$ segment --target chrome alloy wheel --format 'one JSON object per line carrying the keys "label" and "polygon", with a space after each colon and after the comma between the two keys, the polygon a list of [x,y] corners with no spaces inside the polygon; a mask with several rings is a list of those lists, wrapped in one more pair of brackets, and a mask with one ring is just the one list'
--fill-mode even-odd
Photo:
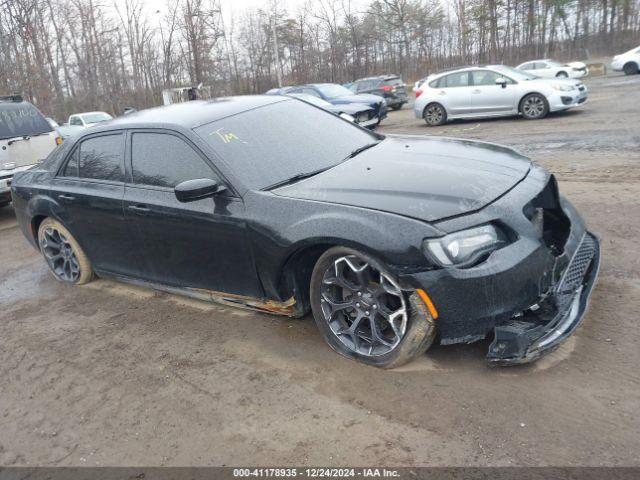
{"label": "chrome alloy wheel", "polygon": [[523,104],[522,108],[525,115],[530,118],[536,118],[540,116],[544,113],[545,107],[544,100],[540,96],[536,95],[532,95],[527,98]]}
{"label": "chrome alloy wheel", "polygon": [[74,283],[80,278],[80,266],[75,253],[71,244],[65,236],[55,228],[50,227],[45,229],[44,233],[41,238],[40,245],[42,251],[51,269],[58,278],[67,282]]}
{"label": "chrome alloy wheel", "polygon": [[367,356],[377,356],[387,354],[396,348],[406,333],[408,315],[405,299],[399,286],[389,277],[355,255],[339,257],[324,273],[321,290],[321,306],[324,318],[335,336],[352,352]]}

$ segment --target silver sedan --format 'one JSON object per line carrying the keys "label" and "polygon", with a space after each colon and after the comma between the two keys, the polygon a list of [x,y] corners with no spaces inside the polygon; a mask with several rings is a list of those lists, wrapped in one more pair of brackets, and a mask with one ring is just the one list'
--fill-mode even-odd
{"label": "silver sedan", "polygon": [[581,82],[574,79],[542,79],[533,75],[502,65],[481,67],[470,67],[444,72],[430,77],[420,86],[414,106],[414,111],[417,118],[423,118],[429,126],[441,125],[452,119],[522,115],[526,119],[539,119],[544,117],[550,112],[560,111],[584,104],[587,99],[587,87]]}

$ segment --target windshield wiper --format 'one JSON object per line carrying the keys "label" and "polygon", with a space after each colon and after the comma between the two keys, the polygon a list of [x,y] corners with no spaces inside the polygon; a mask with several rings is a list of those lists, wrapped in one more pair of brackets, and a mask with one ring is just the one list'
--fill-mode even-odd
{"label": "windshield wiper", "polygon": [[377,145],[382,141],[380,139],[379,141],[373,142],[362,146],[357,148],[350,153],[345,159],[345,160],[350,159],[356,156],[362,152],[368,149]]}
{"label": "windshield wiper", "polygon": [[304,179],[309,178],[330,169],[336,165],[331,165],[333,166],[326,167],[310,172],[299,173],[293,176],[281,181],[275,183],[266,187],[262,190],[270,190],[291,184]]}

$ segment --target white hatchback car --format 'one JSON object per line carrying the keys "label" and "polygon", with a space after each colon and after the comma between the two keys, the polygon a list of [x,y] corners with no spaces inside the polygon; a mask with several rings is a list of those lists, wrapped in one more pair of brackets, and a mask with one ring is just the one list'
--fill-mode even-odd
{"label": "white hatchback car", "polygon": [[467,67],[441,73],[432,77],[421,85],[421,92],[414,104],[414,112],[417,118],[423,118],[429,126],[441,125],[452,119],[520,115],[528,119],[537,119],[545,117],[549,112],[561,111],[584,104],[587,100],[587,87],[576,79],[542,79],[526,72],[502,65],[489,66]]}
{"label": "white hatchback car", "polygon": [[623,71],[627,75],[636,74],[640,72],[640,46],[616,56],[613,58],[611,66],[614,71]]}
{"label": "white hatchback car", "polygon": [[524,63],[518,66],[517,69],[525,71],[530,74],[543,78],[582,78],[588,75],[588,70],[586,64],[579,62],[573,62],[569,64],[564,64],[548,59],[544,59],[542,60],[537,60]]}

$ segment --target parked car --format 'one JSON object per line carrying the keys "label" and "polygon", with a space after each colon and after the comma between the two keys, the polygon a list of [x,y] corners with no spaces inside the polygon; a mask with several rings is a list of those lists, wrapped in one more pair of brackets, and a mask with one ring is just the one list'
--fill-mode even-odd
{"label": "parked car", "polygon": [[588,70],[586,64],[579,62],[573,62],[570,64],[564,64],[548,59],[543,60],[537,60],[524,63],[518,66],[517,69],[522,70],[532,75],[542,78],[582,78],[588,75]]}
{"label": "parked car", "polygon": [[377,95],[367,94],[356,94],[341,85],[326,83],[321,84],[310,84],[298,86],[291,86],[269,90],[266,94],[275,94],[284,95],[292,93],[302,93],[315,96],[328,102],[334,105],[341,105],[353,103],[360,104],[365,104],[373,108],[375,115],[380,121],[386,117],[388,108],[385,100]]}
{"label": "parked car", "polygon": [[623,71],[627,75],[636,74],[640,72],[640,46],[619,55],[614,56],[611,66],[614,71]]}
{"label": "parked car", "polygon": [[59,125],[54,119],[49,117],[45,117],[47,121],[51,126],[51,127],[55,129],[55,128],[59,127]]}
{"label": "parked car", "polygon": [[112,119],[113,117],[109,114],[105,112],[99,111],[93,112],[87,112],[75,114],[71,115],[68,120],[68,124],[71,126],[89,127]]}
{"label": "parked car", "polygon": [[11,96],[0,96],[0,208],[8,205],[11,201],[10,183],[16,173],[32,167],[46,157],[61,141],[56,132],[38,109],[18,95]]}
{"label": "parked car", "polygon": [[599,243],[571,204],[559,195],[555,177],[513,150],[494,144],[426,136],[382,136],[355,126],[306,103],[286,97],[265,95],[190,102],[143,111],[85,131],[55,151],[39,168],[17,174],[11,187],[19,225],[29,242],[41,252],[55,278],[70,284],[88,283],[95,274],[261,311],[299,317],[311,310],[319,330],[334,351],[380,368],[397,366],[423,353],[438,335],[441,343],[467,343],[494,334],[487,358],[492,362],[510,364],[533,361],[571,335],[583,318],[599,266]]}
{"label": "parked car", "polygon": [[352,85],[356,88],[351,90],[358,94],[364,93],[377,95],[382,97],[386,100],[388,107],[394,110],[399,110],[408,100],[406,86],[400,77],[396,75],[383,75],[379,76],[371,77],[356,80]]}
{"label": "parked car", "polygon": [[422,94],[414,102],[414,112],[417,118],[423,118],[429,126],[441,125],[452,119],[521,115],[527,119],[541,119],[551,112],[564,110],[584,104],[588,94],[586,86],[576,79],[560,79],[550,80],[538,78],[523,71],[501,65],[488,66],[467,67],[442,73],[421,85]]}
{"label": "parked car", "polygon": [[378,125],[379,120],[374,111],[371,107],[365,104],[358,104],[354,103],[334,105],[313,95],[301,93],[290,93],[287,96],[299,99],[342,117],[363,127],[374,129]]}

